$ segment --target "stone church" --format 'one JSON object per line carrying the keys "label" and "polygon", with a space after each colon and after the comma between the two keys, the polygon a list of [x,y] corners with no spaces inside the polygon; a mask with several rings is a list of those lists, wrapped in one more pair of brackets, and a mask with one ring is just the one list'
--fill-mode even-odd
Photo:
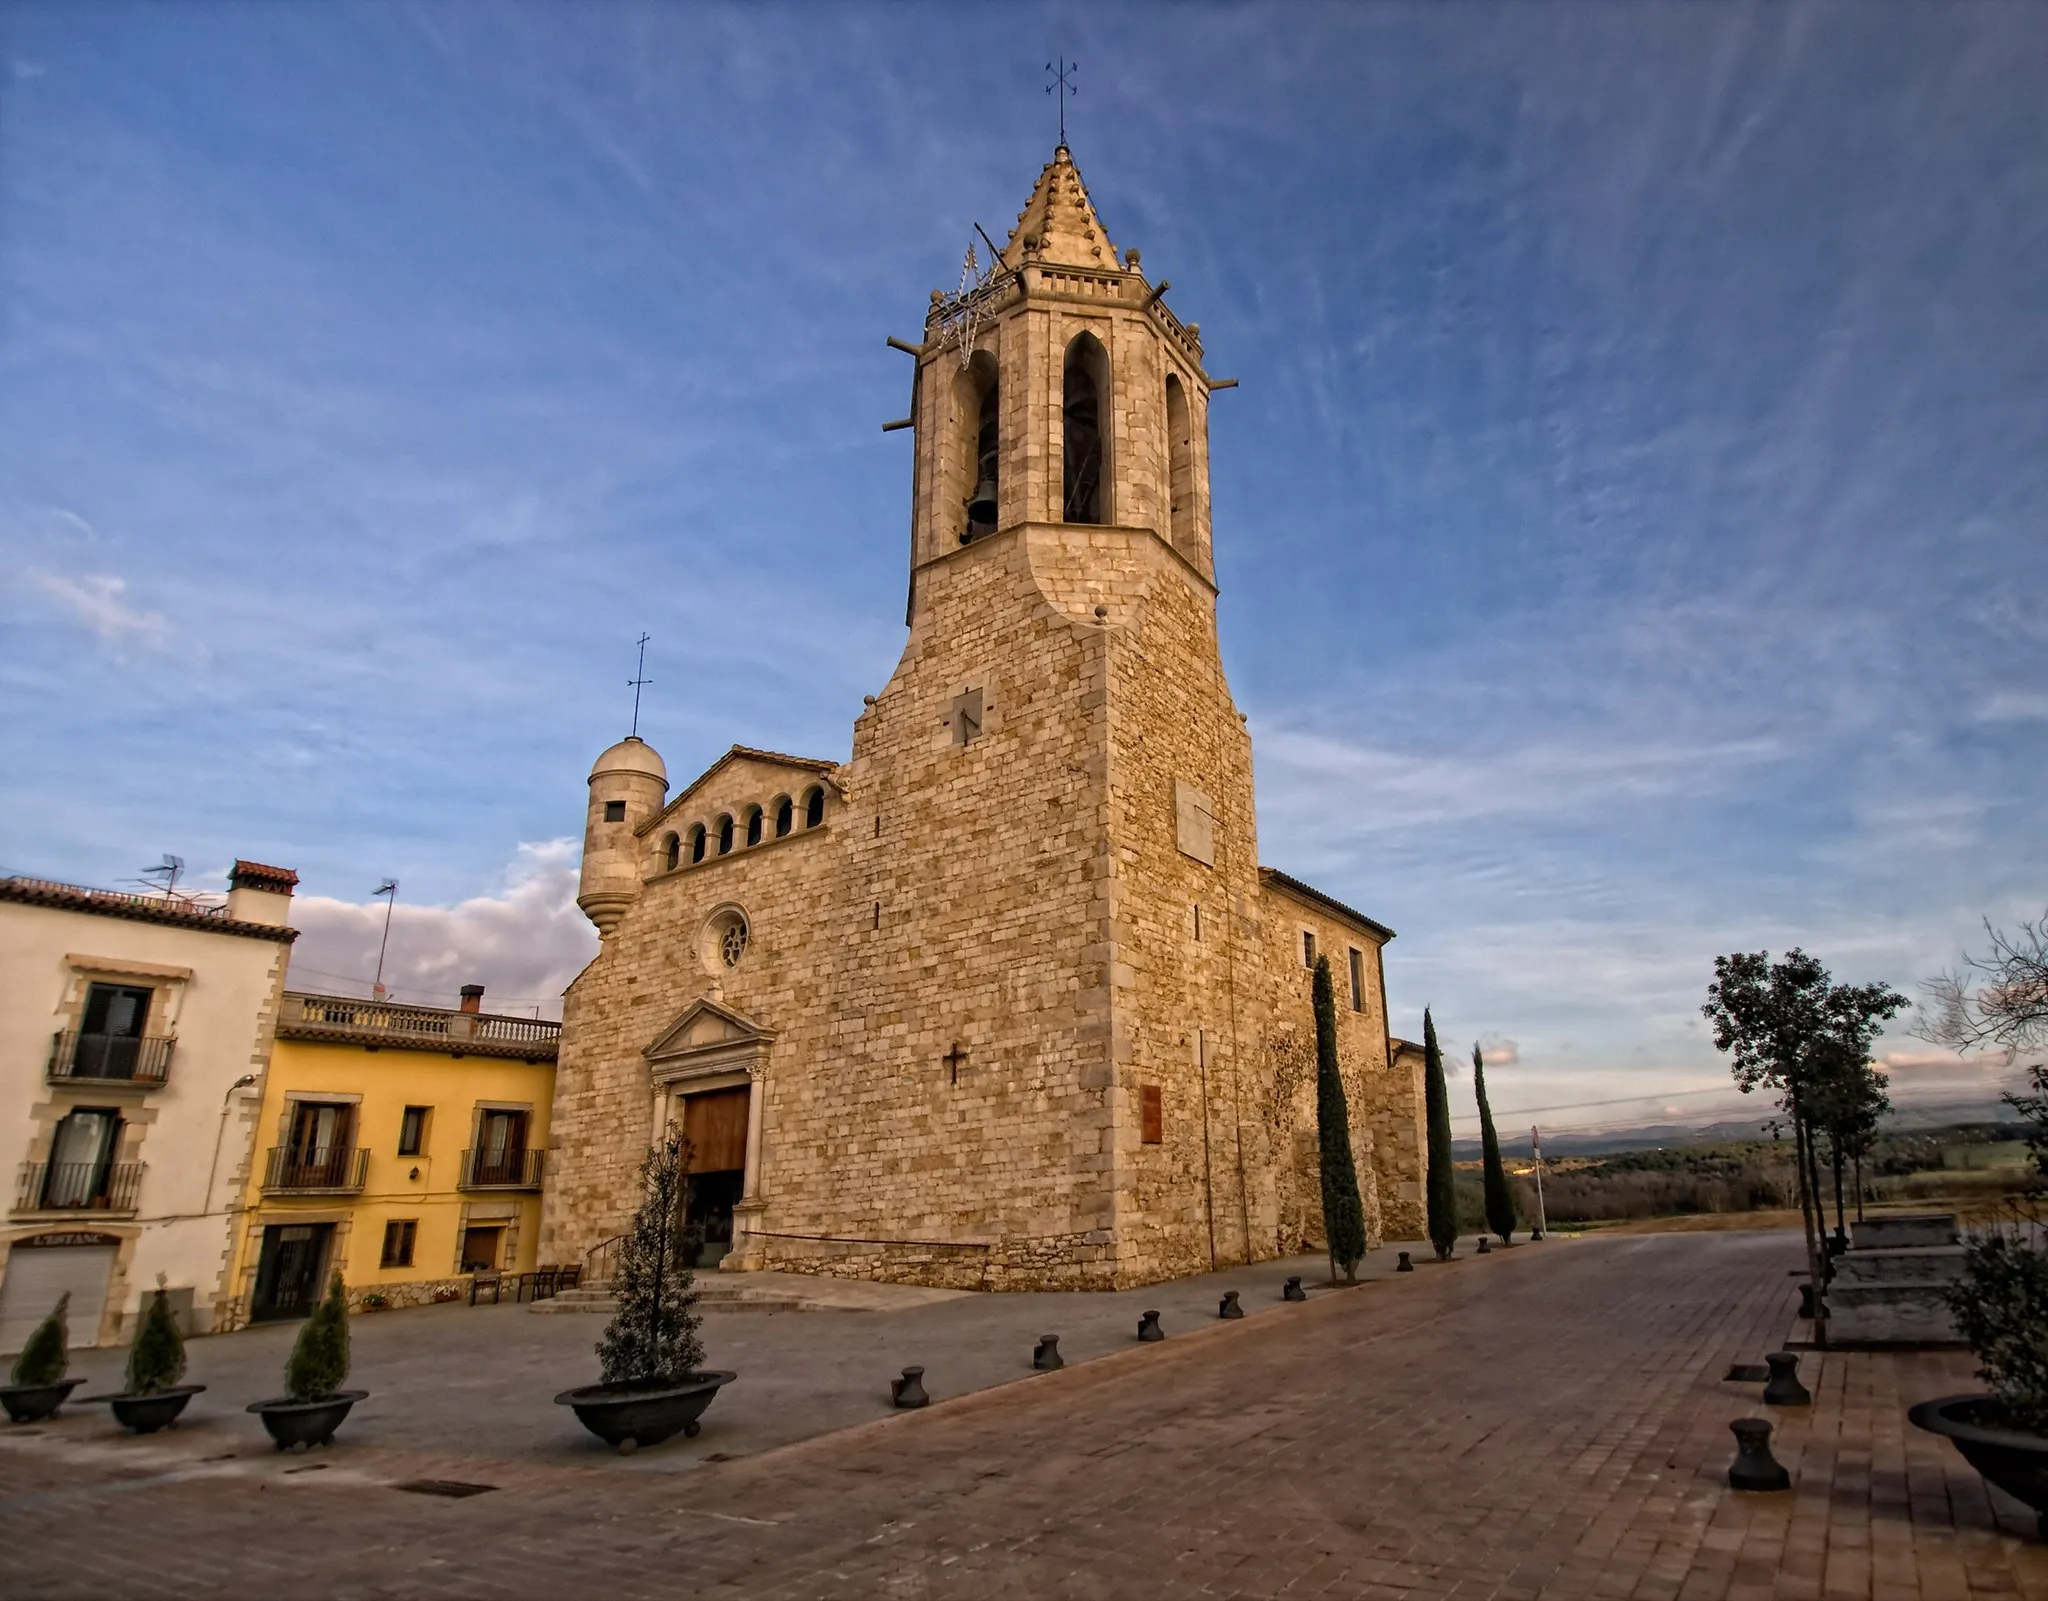
{"label": "stone church", "polygon": [[1208,467],[1209,376],[1198,324],[1181,322],[1130,251],[1118,255],[1064,144],[1044,168],[1005,246],[978,283],[933,298],[911,358],[912,489],[907,641],[893,675],[856,720],[845,763],[737,746],[671,796],[661,757],[635,737],[607,749],[591,771],[579,901],[603,943],[565,998],[541,1257],[573,1261],[623,1231],[636,1202],[635,1170],[651,1138],[673,1120],[693,1146],[692,1209],[722,1264],[995,1289],[1126,1287],[1320,1245],[1311,974],[1318,954],[1332,963],[1354,1156],[1373,1241],[1422,1233],[1423,1102],[1418,1056],[1390,1038],[1380,956],[1390,929],[1258,860],[1250,738],[1219,658]]}

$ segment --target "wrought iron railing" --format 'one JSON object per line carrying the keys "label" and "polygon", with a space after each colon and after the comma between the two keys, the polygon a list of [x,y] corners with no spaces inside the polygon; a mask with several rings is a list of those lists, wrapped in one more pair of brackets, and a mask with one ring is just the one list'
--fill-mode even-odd
{"label": "wrought iron railing", "polygon": [[58,1212],[81,1211],[128,1212],[135,1210],[145,1163],[57,1163],[25,1162],[20,1168],[15,1205],[16,1212]]}
{"label": "wrought iron railing", "polygon": [[55,1034],[47,1075],[53,1084],[79,1080],[129,1082],[151,1086],[164,1084],[176,1040],[168,1036],[135,1037],[68,1031]]}
{"label": "wrought iron railing", "polygon": [[466,1189],[502,1188],[507,1189],[533,1189],[541,1187],[545,1152],[537,1149],[497,1153],[473,1150],[463,1151],[459,1187]]}
{"label": "wrought iron railing", "polygon": [[622,1233],[605,1240],[587,1250],[580,1282],[585,1285],[608,1285],[615,1274],[619,1249],[627,1236]]}
{"label": "wrought iron railing", "polygon": [[269,1150],[263,1189],[273,1192],[358,1192],[365,1186],[369,1151],[366,1147],[335,1146],[322,1148],[274,1147]]}
{"label": "wrought iron railing", "polygon": [[507,1044],[555,1044],[562,1025],[548,1020],[466,1012],[301,993],[287,993],[280,1023],[352,1033],[381,1033],[453,1042],[474,1041]]}

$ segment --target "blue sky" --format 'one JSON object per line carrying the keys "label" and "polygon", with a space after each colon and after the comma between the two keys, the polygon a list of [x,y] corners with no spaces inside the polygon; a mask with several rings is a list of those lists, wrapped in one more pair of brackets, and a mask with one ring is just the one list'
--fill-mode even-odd
{"label": "blue sky", "polygon": [[[681,777],[736,741],[835,757],[900,650],[909,437],[878,432],[904,409],[909,365],[881,340],[912,333],[979,222],[1001,238],[1054,141],[1042,61],[1080,59],[1070,142],[1115,241],[1137,247],[1239,389],[1217,397],[1211,450],[1225,658],[1257,742],[1262,856],[1388,921],[1394,1024],[1413,1033],[1427,1001],[1452,1046],[1495,1040],[1497,1106],[1546,1107],[1726,1084],[1694,1017],[1716,952],[1804,943],[1847,976],[1909,987],[2048,897],[2039,803],[2048,762],[2048,11],[2004,4],[783,7],[13,4],[0,21],[0,862],[17,871],[117,883],[168,849],[213,876],[239,853],[303,874],[307,973],[366,973],[380,876],[403,881],[394,976],[427,994],[482,976],[510,1003],[557,991],[591,943],[564,896],[590,757],[624,729],[634,636],[652,633],[645,731]],[[1981,1084],[1903,1036],[1888,1042],[1905,1089],[1934,1096]]]}

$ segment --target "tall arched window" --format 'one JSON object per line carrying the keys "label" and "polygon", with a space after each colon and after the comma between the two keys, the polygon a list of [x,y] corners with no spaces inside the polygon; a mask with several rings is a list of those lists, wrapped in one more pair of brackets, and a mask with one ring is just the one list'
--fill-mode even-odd
{"label": "tall arched window", "polygon": [[997,363],[988,351],[977,351],[954,381],[954,409],[956,421],[955,467],[958,503],[961,507],[962,544],[993,530],[997,523],[1000,470],[1000,401]]}
{"label": "tall arched window", "polygon": [[804,825],[807,829],[819,826],[824,819],[825,801],[824,791],[821,786],[815,786],[806,791],[803,801],[804,807]]}
{"label": "tall arched window", "polygon": [[681,851],[681,842],[677,833],[671,832],[666,835],[664,843],[664,862],[667,870],[673,871],[680,865]]}
{"label": "tall arched window", "polygon": [[717,839],[717,851],[719,855],[727,854],[732,850],[734,841],[734,821],[730,814],[721,814],[716,821]]}
{"label": "tall arched window", "polygon": [[774,833],[777,838],[786,837],[792,830],[794,819],[794,806],[789,796],[779,796],[774,805]]}
{"label": "tall arched window", "polygon": [[1177,550],[1192,561],[1196,556],[1195,478],[1193,460],[1192,421],[1186,391],[1178,375],[1169,373],[1166,380],[1166,415],[1169,455],[1170,541]]}
{"label": "tall arched window", "polygon": [[745,833],[746,843],[749,847],[757,845],[761,842],[763,835],[763,812],[759,806],[749,806],[745,813]]}
{"label": "tall arched window", "polygon": [[690,828],[688,836],[690,861],[696,863],[703,861],[706,853],[707,839],[706,828],[701,824],[695,824]]}
{"label": "tall arched window", "polygon": [[1103,347],[1092,334],[1084,332],[1068,344],[1063,385],[1063,520],[1070,523],[1102,523],[1108,520],[1104,423],[1107,412],[1108,361]]}

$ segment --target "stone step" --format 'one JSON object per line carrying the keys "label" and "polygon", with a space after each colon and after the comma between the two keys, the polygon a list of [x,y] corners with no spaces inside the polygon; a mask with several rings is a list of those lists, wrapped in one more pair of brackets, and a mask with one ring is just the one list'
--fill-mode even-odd
{"label": "stone step", "polygon": [[1933,1245],[1874,1249],[1855,1248],[1835,1258],[1836,1283],[1874,1284],[1879,1283],[1950,1283],[1962,1273],[1966,1252],[1960,1245]]}
{"label": "stone step", "polygon": [[[784,1291],[730,1283],[708,1282],[701,1277],[695,1285],[699,1310],[754,1310],[793,1311],[826,1309],[804,1297]],[[618,1306],[609,1284],[582,1285],[532,1304],[530,1310],[545,1313],[587,1313],[611,1316]]]}
{"label": "stone step", "polygon": [[1953,1213],[1909,1214],[1873,1217],[1853,1223],[1853,1250],[1955,1245],[1960,1239],[1957,1216]]}
{"label": "stone step", "polygon": [[1940,1284],[1924,1281],[1905,1283],[1846,1283],[1838,1279],[1826,1292],[1831,1341],[1879,1344],[1955,1343],[1959,1337]]}

